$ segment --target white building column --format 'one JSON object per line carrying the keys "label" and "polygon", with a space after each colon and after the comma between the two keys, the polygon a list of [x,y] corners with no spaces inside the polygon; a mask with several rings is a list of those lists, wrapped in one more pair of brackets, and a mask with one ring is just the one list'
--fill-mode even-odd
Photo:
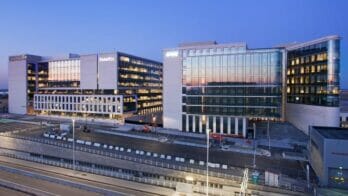
{"label": "white building column", "polygon": [[186,132],[190,131],[189,130],[189,115],[186,115]]}
{"label": "white building column", "polygon": [[223,127],[224,129],[223,124],[223,116],[221,116],[220,119],[220,134],[223,134]]}
{"label": "white building column", "polygon": [[195,128],[196,130],[195,117],[193,114],[192,119],[192,128],[193,130],[191,131],[196,132]]}
{"label": "white building column", "polygon": [[235,117],[235,135],[238,135],[238,131],[239,133],[238,128],[238,117]]}
{"label": "white building column", "polygon": [[230,134],[231,134],[231,117],[228,117],[227,127],[228,125],[227,129],[227,133]]}
{"label": "white building column", "polygon": [[243,136],[245,139],[246,135],[246,119],[244,116],[243,121]]}
{"label": "white building column", "polygon": [[206,132],[207,129],[209,129],[209,116],[206,116],[206,130],[203,130]]}
{"label": "white building column", "polygon": [[213,116],[213,133],[216,133],[216,116]]}
{"label": "white building column", "polygon": [[199,118],[199,133],[202,133],[202,116],[198,116]]}

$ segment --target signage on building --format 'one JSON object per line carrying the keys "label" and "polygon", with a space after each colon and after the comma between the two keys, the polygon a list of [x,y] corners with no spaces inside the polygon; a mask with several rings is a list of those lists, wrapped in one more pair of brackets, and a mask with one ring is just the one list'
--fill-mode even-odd
{"label": "signage on building", "polygon": [[109,56],[111,57],[99,57],[99,62],[114,62],[115,61],[115,57]]}
{"label": "signage on building", "polygon": [[165,54],[166,57],[178,57],[179,53],[179,51],[175,50],[177,51],[167,51]]}

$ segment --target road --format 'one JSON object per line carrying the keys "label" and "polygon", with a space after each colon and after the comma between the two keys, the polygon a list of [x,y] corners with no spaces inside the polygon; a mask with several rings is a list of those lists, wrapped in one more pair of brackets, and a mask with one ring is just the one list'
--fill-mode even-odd
{"label": "road", "polygon": [[[160,195],[158,194],[148,193],[141,191],[135,190],[138,188],[131,189],[120,186],[124,181],[116,179],[112,179],[113,184],[108,182],[109,178],[95,175],[91,174],[77,173],[71,173],[71,170],[64,169],[51,166],[46,166],[39,164],[26,161],[9,158],[0,156],[0,169],[1,166],[23,171],[23,173],[28,172],[30,176],[22,174],[14,173],[6,171],[3,169],[0,170],[0,179],[16,183],[23,185],[45,192],[49,193],[53,195],[79,195],[83,196],[102,195],[97,192],[93,192],[68,186],[32,177],[31,174],[46,176],[53,178],[60,179],[64,181],[68,181],[87,186],[94,189],[106,190],[114,195],[142,195],[146,196],[153,195]],[[3,189],[4,192],[13,192],[13,190],[7,189]],[[125,181],[127,184],[132,184],[132,182]],[[150,185],[146,187],[151,187]],[[19,192],[19,194],[24,194]]]}
{"label": "road", "polygon": [[0,186],[0,195],[9,196],[28,196],[28,194],[18,191],[3,187]]}
{"label": "road", "polygon": [[[206,149],[197,147],[168,143],[164,143],[160,142],[114,135],[98,133],[92,131],[91,133],[85,133],[76,129],[75,138],[87,141],[90,141],[123,147],[151,152],[155,152],[159,154],[163,154],[182,157],[189,159],[200,160],[206,160]],[[291,177],[295,178],[299,177],[305,179],[305,173],[301,162],[282,159],[276,159],[272,157],[256,156],[256,165],[258,169],[265,170],[278,171]],[[237,167],[243,168],[247,166],[252,168],[253,162],[253,155],[234,152],[211,149],[210,152],[210,162],[222,163]],[[36,137],[42,137],[43,131],[36,130],[38,131],[22,132],[18,134],[22,135]]]}

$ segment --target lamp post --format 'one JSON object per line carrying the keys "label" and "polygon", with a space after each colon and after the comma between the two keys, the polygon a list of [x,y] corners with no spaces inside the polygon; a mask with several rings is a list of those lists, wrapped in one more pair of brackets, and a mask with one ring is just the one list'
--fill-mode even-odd
{"label": "lamp post", "polygon": [[206,172],[207,170],[206,175],[206,195],[208,196],[209,194],[209,137],[210,129],[206,129],[207,141],[207,145],[206,160],[207,158],[206,163]]}
{"label": "lamp post", "polygon": [[154,132],[156,132],[156,116],[153,116],[152,119],[153,126],[154,128]]}
{"label": "lamp post", "polygon": [[75,119],[72,119],[72,123],[73,135],[73,169],[75,172]]}

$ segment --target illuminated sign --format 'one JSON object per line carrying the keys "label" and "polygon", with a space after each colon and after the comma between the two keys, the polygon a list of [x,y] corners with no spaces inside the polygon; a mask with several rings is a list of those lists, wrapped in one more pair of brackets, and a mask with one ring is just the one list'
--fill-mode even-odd
{"label": "illuminated sign", "polygon": [[166,57],[178,57],[179,53],[179,51],[167,51],[165,54]]}
{"label": "illuminated sign", "polygon": [[114,62],[115,61],[115,57],[99,57],[99,62]]}

